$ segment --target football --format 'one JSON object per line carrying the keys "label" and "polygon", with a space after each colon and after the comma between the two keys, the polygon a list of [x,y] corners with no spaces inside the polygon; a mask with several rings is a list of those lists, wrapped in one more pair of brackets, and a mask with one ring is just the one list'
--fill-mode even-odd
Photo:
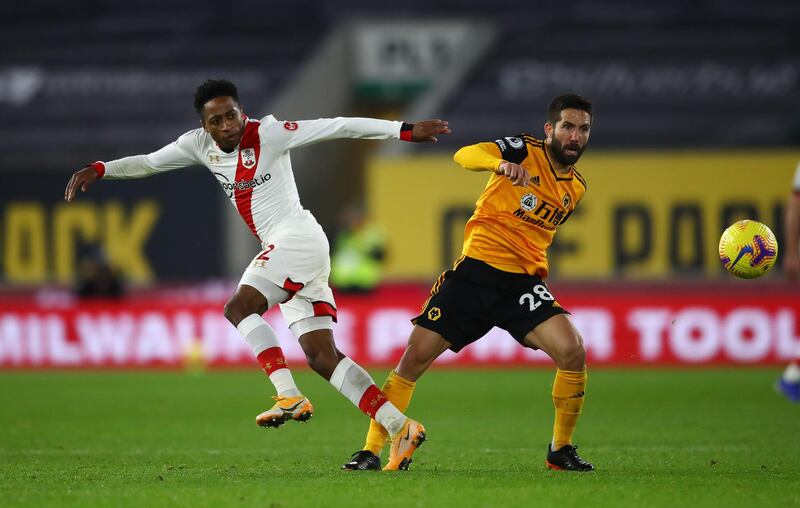
{"label": "football", "polygon": [[728,227],[723,233],[719,242],[719,254],[724,268],[739,278],[749,279],[759,277],[766,273],[776,262],[778,250],[777,242],[773,233],[765,224],[752,220],[741,220]]}

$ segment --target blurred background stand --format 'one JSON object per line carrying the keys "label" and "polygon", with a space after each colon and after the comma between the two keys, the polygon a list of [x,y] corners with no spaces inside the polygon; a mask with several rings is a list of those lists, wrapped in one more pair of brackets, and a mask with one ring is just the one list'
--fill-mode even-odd
{"label": "blurred background stand", "polygon": [[331,257],[331,272],[330,281],[333,287],[339,291],[351,293],[364,293],[374,291],[382,279],[383,267],[386,256],[385,238],[380,226],[367,217],[362,206],[352,205],[344,209],[341,213],[339,222],[340,226],[334,238]]}
{"label": "blurred background stand", "polygon": [[78,276],[75,287],[76,296],[81,299],[94,299],[98,298],[113,299],[119,299],[124,296],[125,290],[120,274],[112,267],[103,253],[99,250],[94,251],[79,261]]}

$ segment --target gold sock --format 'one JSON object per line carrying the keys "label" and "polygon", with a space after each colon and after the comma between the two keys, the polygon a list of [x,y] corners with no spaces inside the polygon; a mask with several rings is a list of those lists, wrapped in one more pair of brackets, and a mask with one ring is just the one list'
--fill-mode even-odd
{"label": "gold sock", "polygon": [[555,408],[555,418],[552,444],[555,451],[566,445],[572,443],[572,437],[583,405],[587,378],[586,370],[578,371],[563,371],[558,368],[553,385],[552,396]]}
{"label": "gold sock", "polygon": [[[400,412],[404,412],[409,406],[415,387],[416,383],[401,377],[393,369],[381,389],[387,398]],[[364,449],[379,456],[388,439],[388,432],[379,424],[371,419]]]}

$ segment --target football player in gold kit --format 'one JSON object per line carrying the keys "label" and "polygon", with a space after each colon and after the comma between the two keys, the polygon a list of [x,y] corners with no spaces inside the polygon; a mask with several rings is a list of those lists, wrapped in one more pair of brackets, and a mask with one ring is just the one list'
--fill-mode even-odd
{"label": "football player in gold kit", "polygon": [[[402,412],[408,407],[417,380],[438,356],[448,349],[456,352],[485,335],[494,326],[506,329],[522,346],[544,350],[558,365],[552,392],[555,411],[553,438],[547,450],[546,465],[555,470],[590,471],[594,467],[578,455],[572,437],[584,400],[586,381],[585,351],[582,338],[545,284],[548,268],[546,253],[558,226],[566,221],[586,191],[586,183],[574,167],[588,142],[592,123],[592,103],[580,95],[566,94],[555,98],[549,107],[544,141],[524,134],[460,148],[454,157],[455,162],[468,170],[491,172],[487,184],[466,227],[462,256],[436,281],[420,315],[416,317],[408,345],[397,367],[390,374],[383,388],[388,399]],[[353,470],[380,469],[380,452],[387,442],[387,432],[373,420],[363,450],[355,453],[342,468]],[[410,460],[399,467],[407,469]]]}

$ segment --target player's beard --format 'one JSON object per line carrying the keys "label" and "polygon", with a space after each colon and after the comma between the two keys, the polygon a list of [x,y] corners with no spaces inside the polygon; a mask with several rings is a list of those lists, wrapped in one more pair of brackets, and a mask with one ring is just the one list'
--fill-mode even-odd
{"label": "player's beard", "polygon": [[579,159],[586,146],[581,146],[577,144],[573,144],[567,145],[567,148],[572,148],[576,149],[575,155],[567,155],[564,151],[564,146],[553,136],[550,146],[553,157],[561,164],[566,165],[574,165]]}

